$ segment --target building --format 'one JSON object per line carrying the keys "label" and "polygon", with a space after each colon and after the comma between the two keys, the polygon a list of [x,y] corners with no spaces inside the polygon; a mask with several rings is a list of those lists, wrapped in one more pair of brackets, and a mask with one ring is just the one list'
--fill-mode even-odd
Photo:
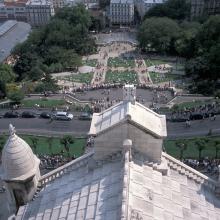
{"label": "building", "polygon": [[0,4],[0,20],[4,20],[2,21],[9,20],[13,20],[22,21],[26,22],[27,21],[26,10],[26,4],[27,0],[19,0],[17,1],[5,1],[5,2]]}
{"label": "building", "polygon": [[133,24],[134,20],[134,1],[132,0],[111,0],[110,3],[110,10],[109,15],[110,23],[114,25],[129,25]]}
{"label": "building", "polygon": [[153,7],[159,4],[162,4],[168,0],[137,0],[135,3],[135,5],[139,14],[141,18],[143,18],[148,10]]}
{"label": "building", "polygon": [[220,14],[220,0],[192,0],[190,1],[191,5],[191,19],[198,18],[203,16],[207,16],[211,15]]}
{"label": "building", "polygon": [[52,2],[51,2],[47,0],[28,0],[28,2],[26,4],[27,20],[30,25],[36,27],[40,26],[45,25],[49,22],[50,18],[54,15],[54,8]]}
{"label": "building", "polygon": [[[100,113],[94,113],[89,134],[94,136],[94,147],[84,155],[40,177],[37,190],[34,195],[32,201],[27,200],[25,205],[20,205],[15,220],[34,220],[39,219],[54,220],[58,219],[77,220],[87,219],[116,220],[132,220],[136,219],[149,220],[219,220],[220,212],[220,179],[215,181],[179,161],[162,151],[162,143],[167,134],[165,116],[156,113],[135,101],[135,86],[124,86],[124,101]],[[26,146],[23,141],[10,141],[11,136],[14,135],[12,130],[9,139],[4,148],[4,152],[10,152],[6,159],[3,153],[3,162],[8,161],[3,171],[5,176],[11,169],[12,175],[6,179],[13,181],[14,175],[19,180],[20,169],[27,166],[27,174],[35,165],[33,154],[27,161],[28,157],[22,158],[23,153],[17,153],[18,145]],[[20,161],[12,164],[24,164],[16,168],[17,176],[9,164],[11,160]],[[37,187],[33,184],[33,192]],[[19,195],[26,196],[25,192]],[[31,176],[36,176],[34,171]],[[29,163],[34,165],[29,167]]]}

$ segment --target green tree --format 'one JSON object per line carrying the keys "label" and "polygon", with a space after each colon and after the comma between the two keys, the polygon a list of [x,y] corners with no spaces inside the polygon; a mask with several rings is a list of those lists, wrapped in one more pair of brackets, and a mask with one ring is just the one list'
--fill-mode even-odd
{"label": "green tree", "polygon": [[188,146],[188,144],[186,140],[179,140],[175,142],[176,146],[179,150],[180,152],[180,156],[179,157],[181,161],[183,158],[183,156],[184,150],[185,152]]}
{"label": "green tree", "polygon": [[170,50],[174,45],[173,41],[177,38],[179,30],[178,24],[174,21],[168,18],[149,18],[144,21],[141,26],[138,34],[138,38],[140,46],[142,49],[155,50],[159,52],[169,52]]}
{"label": "green tree", "polygon": [[1,64],[0,62],[0,81],[5,83],[9,83],[14,82],[14,81],[16,77],[16,76],[13,71],[11,67],[12,66],[10,66],[6,64]]}
{"label": "green tree", "polygon": [[145,17],[168,17],[172,19],[181,20],[183,20],[189,17],[190,13],[190,6],[189,1],[185,0],[168,0],[168,1],[162,4],[157,4],[153,7],[149,9],[150,10],[146,13]]}
{"label": "green tree", "polygon": [[60,142],[64,147],[68,155],[69,158],[70,156],[70,145],[74,143],[74,138],[72,136],[68,135],[65,136],[60,139]]}
{"label": "green tree", "polygon": [[50,153],[51,155],[52,153],[52,149],[53,141],[53,137],[51,136],[52,137],[48,137],[47,140],[48,145]]}
{"label": "green tree", "polygon": [[195,143],[196,146],[199,153],[199,160],[201,160],[202,151],[205,149],[206,142],[202,139],[196,139],[194,143]]}
{"label": "green tree", "polygon": [[16,90],[18,91],[13,91],[8,93],[7,96],[12,102],[19,103],[24,99],[24,93],[20,90]]}
{"label": "green tree", "polygon": [[2,135],[0,135],[0,152],[1,152],[4,146],[5,142],[5,137]]}
{"label": "green tree", "polygon": [[38,142],[39,141],[38,138],[34,137],[30,137],[31,142],[32,142],[31,146],[34,150],[35,154],[37,151],[36,152]]}
{"label": "green tree", "polygon": [[6,95],[6,86],[5,82],[0,81],[0,99],[5,97]]}
{"label": "green tree", "polygon": [[218,153],[220,150],[220,141],[219,140],[215,140],[214,142],[215,152],[215,158],[218,159]]}

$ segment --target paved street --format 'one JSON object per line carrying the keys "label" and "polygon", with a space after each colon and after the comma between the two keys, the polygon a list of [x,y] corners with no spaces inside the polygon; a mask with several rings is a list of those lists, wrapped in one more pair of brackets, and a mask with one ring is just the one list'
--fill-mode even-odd
{"label": "paved street", "polygon": [[[70,134],[78,136],[87,134],[89,130],[91,121],[82,121],[75,119],[71,121],[53,121],[51,122],[47,119],[37,119],[39,118],[31,119],[24,119],[20,118],[16,119],[8,119],[0,118],[0,132],[8,132],[8,126],[10,122],[15,126],[17,131],[21,133],[29,133],[45,135],[55,135]],[[220,116],[218,116],[215,121],[210,121],[208,118],[203,121],[193,121],[190,128],[186,128],[184,123],[167,123],[168,135],[169,138],[176,137],[185,137],[201,135],[207,135],[210,129],[213,129],[213,133],[220,133]]]}

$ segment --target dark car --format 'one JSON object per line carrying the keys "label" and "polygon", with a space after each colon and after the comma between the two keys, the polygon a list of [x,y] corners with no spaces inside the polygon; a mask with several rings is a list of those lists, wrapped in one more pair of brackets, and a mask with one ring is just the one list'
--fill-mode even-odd
{"label": "dark car", "polygon": [[40,114],[40,118],[50,119],[51,118],[51,114],[47,112],[43,112]]}
{"label": "dark car", "polygon": [[91,114],[84,112],[86,113],[82,113],[79,117],[79,120],[91,120],[92,118]]}
{"label": "dark car", "polygon": [[6,118],[18,118],[19,117],[19,113],[18,112],[14,112],[10,111],[12,112],[6,112],[3,117]]}
{"label": "dark car", "polygon": [[27,111],[26,111],[22,113],[21,117],[24,118],[35,118],[36,117],[35,113]]}
{"label": "dark car", "polygon": [[185,118],[173,118],[167,121],[176,122],[186,122],[188,120]]}
{"label": "dark car", "polygon": [[199,120],[203,119],[203,115],[198,113],[193,113],[195,114],[191,114],[189,118],[191,120]]}

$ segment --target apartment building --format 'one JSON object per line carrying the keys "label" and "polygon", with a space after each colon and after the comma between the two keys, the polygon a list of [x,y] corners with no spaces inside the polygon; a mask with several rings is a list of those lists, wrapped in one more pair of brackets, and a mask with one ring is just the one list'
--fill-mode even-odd
{"label": "apartment building", "polygon": [[28,0],[28,1],[26,4],[27,18],[28,22],[30,25],[35,27],[45,25],[49,22],[50,18],[54,15],[54,8],[52,2],[45,0]]}
{"label": "apartment building", "polygon": [[110,15],[109,13],[110,22],[111,24],[124,25],[128,25],[133,24],[134,20],[134,1],[132,0],[111,0],[110,5]]}

